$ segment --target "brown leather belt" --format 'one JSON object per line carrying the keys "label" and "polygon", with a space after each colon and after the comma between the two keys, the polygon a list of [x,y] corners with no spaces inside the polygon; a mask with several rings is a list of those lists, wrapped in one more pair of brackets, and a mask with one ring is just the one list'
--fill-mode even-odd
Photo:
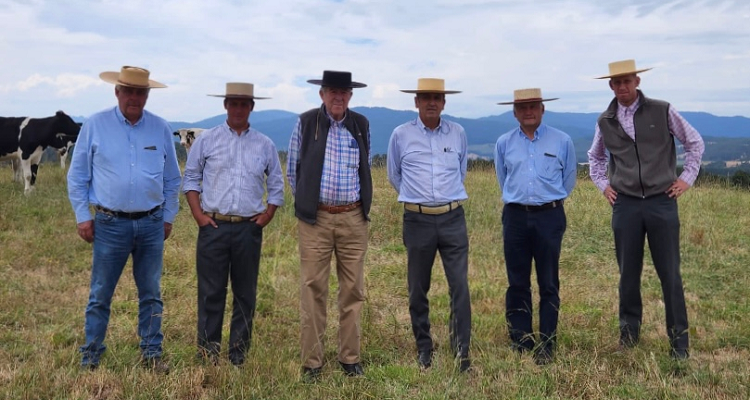
{"label": "brown leather belt", "polygon": [[440,215],[456,209],[460,207],[462,203],[459,201],[453,201],[444,205],[436,206],[427,206],[419,204],[413,203],[404,203],[405,210],[412,212],[435,215]]}
{"label": "brown leather belt", "polygon": [[349,204],[341,205],[327,205],[320,203],[318,205],[318,210],[325,211],[332,214],[336,214],[351,211],[361,206],[361,201],[357,201]]}
{"label": "brown leather belt", "polygon": [[120,218],[124,218],[134,220],[143,218],[152,214],[161,209],[161,206],[157,206],[152,209],[147,211],[135,212],[128,212],[116,211],[108,209],[99,205],[94,205],[95,211],[108,215],[113,216]]}
{"label": "brown leather belt", "polygon": [[563,200],[558,200],[540,205],[525,205],[517,203],[511,203],[505,204],[510,207],[524,210],[528,212],[540,211],[554,208],[563,206]]}
{"label": "brown leather belt", "polygon": [[223,221],[228,222],[241,222],[250,220],[253,217],[248,217],[232,215],[226,215],[214,212],[208,212],[204,211],[204,214],[210,217],[215,220]]}

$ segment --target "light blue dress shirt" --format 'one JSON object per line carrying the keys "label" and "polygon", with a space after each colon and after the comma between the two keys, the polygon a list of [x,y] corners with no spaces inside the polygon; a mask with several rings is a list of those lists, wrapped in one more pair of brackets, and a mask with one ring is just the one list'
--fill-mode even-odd
{"label": "light blue dress shirt", "polygon": [[576,182],[576,159],[574,147],[570,135],[542,123],[534,133],[534,139],[530,140],[519,127],[500,136],[496,143],[495,154],[495,168],[504,203],[516,203],[526,205],[539,205],[566,198],[571,194]]}
{"label": "light blue dress shirt", "polygon": [[95,114],[83,124],[74,149],[68,173],[68,194],[78,223],[92,220],[88,204],[98,205],[114,211],[131,212],[147,211],[161,205],[164,209],[164,221],[172,224],[178,211],[178,195],[181,178],[175,150],[172,130],[165,120],[145,110],[140,120],[132,126],[125,118],[119,108],[115,106]]}
{"label": "light blue dress shirt", "polygon": [[387,170],[390,183],[398,193],[398,201],[433,206],[467,199],[468,195],[463,184],[467,170],[467,144],[466,133],[461,125],[442,118],[436,130],[428,129],[419,118],[396,127],[390,139],[387,156]]}
{"label": "light blue dress shirt", "polygon": [[248,217],[264,212],[266,208],[263,203],[264,195],[267,188],[268,194],[267,202],[280,207],[284,204],[283,189],[284,182],[277,151],[271,139],[251,127],[239,135],[224,123],[202,133],[193,144],[186,162],[182,192],[195,191],[200,193],[201,205],[203,211]]}

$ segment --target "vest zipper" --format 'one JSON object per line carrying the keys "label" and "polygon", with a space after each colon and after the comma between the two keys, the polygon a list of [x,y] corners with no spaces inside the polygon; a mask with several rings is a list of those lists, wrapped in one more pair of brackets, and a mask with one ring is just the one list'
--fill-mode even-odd
{"label": "vest zipper", "polygon": [[644,199],[646,198],[645,194],[645,190],[643,185],[642,178],[641,163],[639,154],[638,149],[637,142],[634,140],[633,142],[634,144],[638,166],[639,183],[640,183],[642,194],[642,198]]}

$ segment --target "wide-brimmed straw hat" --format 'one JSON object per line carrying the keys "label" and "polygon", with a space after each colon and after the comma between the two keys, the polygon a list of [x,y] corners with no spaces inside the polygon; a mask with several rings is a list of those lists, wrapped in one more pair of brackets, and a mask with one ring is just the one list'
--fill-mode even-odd
{"label": "wide-brimmed straw hat", "polygon": [[313,79],[306,81],[309,83],[328,87],[341,88],[362,88],[367,86],[366,84],[352,81],[352,76],[351,72],[343,71],[336,71],[324,70],[322,79]]}
{"label": "wide-brimmed straw hat", "polygon": [[461,91],[451,90],[445,90],[445,84],[444,79],[432,78],[419,78],[418,81],[417,89],[409,90],[400,90],[401,92],[408,93],[429,93],[452,94],[461,93]]}
{"label": "wide-brimmed straw hat", "polygon": [[255,100],[270,99],[267,97],[258,97],[254,96],[254,86],[252,83],[234,82],[227,82],[226,87],[225,94],[210,94],[207,96],[228,98],[251,99]]}
{"label": "wide-brimmed straw hat", "polygon": [[650,70],[653,68],[637,69],[636,67],[635,60],[629,59],[609,63],[609,75],[598,77],[595,79],[604,79],[611,78],[628,75],[635,74],[646,71]]}
{"label": "wide-brimmed straw hat", "polygon": [[166,88],[167,86],[159,82],[149,79],[150,72],[146,69],[132,66],[123,66],[119,72],[112,71],[108,71],[100,73],[100,78],[106,82],[118,85],[137,88]]}
{"label": "wide-brimmed straw hat", "polygon": [[496,104],[502,105],[506,105],[523,103],[553,101],[560,98],[550,98],[544,99],[542,95],[541,89],[537,88],[529,88],[527,89],[522,89],[514,90],[514,100],[509,102],[501,102]]}

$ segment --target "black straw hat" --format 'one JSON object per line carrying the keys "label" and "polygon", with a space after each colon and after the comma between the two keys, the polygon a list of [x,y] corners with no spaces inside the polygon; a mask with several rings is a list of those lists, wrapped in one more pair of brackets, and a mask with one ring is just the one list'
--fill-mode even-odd
{"label": "black straw hat", "polygon": [[333,71],[325,70],[323,73],[323,80],[313,79],[306,81],[309,83],[328,87],[341,88],[362,88],[367,86],[366,84],[352,81],[351,72],[341,71]]}

